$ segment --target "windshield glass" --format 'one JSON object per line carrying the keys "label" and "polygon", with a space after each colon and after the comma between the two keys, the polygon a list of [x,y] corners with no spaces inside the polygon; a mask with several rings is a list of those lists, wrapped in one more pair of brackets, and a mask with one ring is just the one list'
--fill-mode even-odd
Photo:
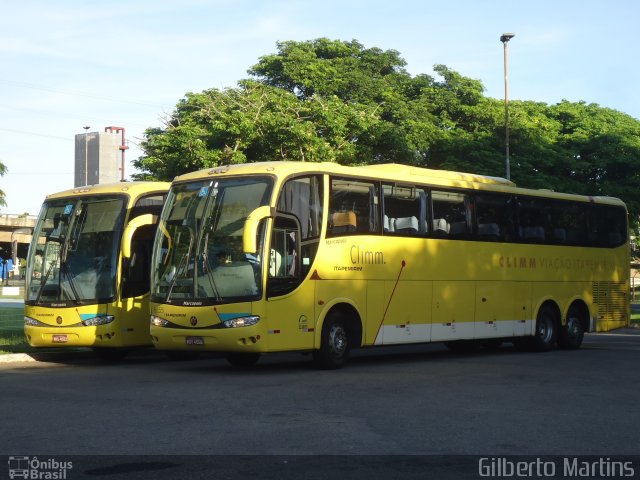
{"label": "windshield glass", "polygon": [[[154,248],[152,283],[152,297],[154,301],[167,302],[197,299],[207,303],[218,303],[248,300],[260,295],[261,262],[259,256],[245,255],[242,250],[242,237],[246,217],[257,207],[268,204],[272,189],[272,179],[268,177],[251,177],[206,180],[174,185],[169,194],[162,216]],[[264,233],[261,229],[258,245],[262,245]]]}
{"label": "windshield glass", "polygon": [[81,304],[109,301],[115,298],[116,287],[115,283],[118,252],[123,229],[125,197],[115,197],[88,197],[53,200],[44,204],[35,227],[27,263],[27,303],[32,304],[70,303]]}

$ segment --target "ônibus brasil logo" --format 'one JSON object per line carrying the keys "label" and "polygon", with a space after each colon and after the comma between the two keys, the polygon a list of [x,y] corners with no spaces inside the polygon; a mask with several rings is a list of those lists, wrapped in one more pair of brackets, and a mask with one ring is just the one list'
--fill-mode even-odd
{"label": "\u00f4nibus brasil logo", "polygon": [[43,459],[38,459],[38,457],[20,456],[9,456],[8,462],[9,478],[13,479],[54,480],[64,480],[68,478],[68,471],[73,468],[72,462],[68,461],[59,461],[51,458]]}

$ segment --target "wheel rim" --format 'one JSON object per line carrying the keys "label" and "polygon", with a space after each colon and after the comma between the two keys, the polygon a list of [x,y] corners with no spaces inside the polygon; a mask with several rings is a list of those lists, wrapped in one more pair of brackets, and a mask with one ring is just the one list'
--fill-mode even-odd
{"label": "wheel rim", "polygon": [[579,321],[578,319],[574,317],[570,317],[567,321],[566,332],[567,330],[567,335],[571,338],[578,338],[580,334],[580,328]]}
{"label": "wheel rim", "polygon": [[553,334],[553,328],[552,321],[549,316],[545,315],[539,319],[537,326],[537,335],[541,341],[543,341],[545,344],[550,342],[552,338]]}
{"label": "wheel rim", "polygon": [[333,325],[329,332],[328,345],[331,352],[336,356],[341,356],[345,353],[347,346],[347,337],[346,332],[341,325]]}

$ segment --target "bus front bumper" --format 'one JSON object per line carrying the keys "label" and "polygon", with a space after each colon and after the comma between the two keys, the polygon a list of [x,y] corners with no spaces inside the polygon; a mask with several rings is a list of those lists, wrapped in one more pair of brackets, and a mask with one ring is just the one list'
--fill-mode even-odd
{"label": "bus front bumper", "polygon": [[88,326],[70,327],[54,327],[25,325],[24,330],[25,336],[30,346],[35,347],[123,347],[123,335],[121,335],[112,328],[105,326],[92,327]]}
{"label": "bus front bumper", "polygon": [[152,325],[150,329],[151,337],[154,347],[161,350],[203,351],[220,352],[232,352],[263,353],[267,351],[262,329],[256,325],[239,328],[208,328],[197,329],[162,327]]}

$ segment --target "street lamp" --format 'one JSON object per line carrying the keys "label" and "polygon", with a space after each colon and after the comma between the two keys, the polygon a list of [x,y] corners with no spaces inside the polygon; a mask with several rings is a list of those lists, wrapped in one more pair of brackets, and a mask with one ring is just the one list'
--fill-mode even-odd
{"label": "street lamp", "polygon": [[84,126],[85,134],[85,179],[84,186],[88,185],[88,131],[90,127],[91,126]]}
{"label": "street lamp", "polygon": [[507,57],[508,59],[507,50],[508,52],[507,43],[516,35],[513,33],[504,33],[500,36],[500,40],[503,44],[504,48],[504,71],[505,93],[505,134],[506,156],[506,176],[507,180],[510,180],[510,165],[509,142],[509,121],[508,98],[508,66]]}

